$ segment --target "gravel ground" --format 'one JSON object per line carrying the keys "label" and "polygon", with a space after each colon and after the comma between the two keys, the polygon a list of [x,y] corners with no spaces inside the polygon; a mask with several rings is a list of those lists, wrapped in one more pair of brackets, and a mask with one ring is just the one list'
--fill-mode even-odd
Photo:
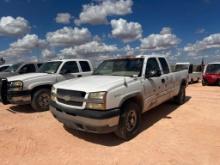
{"label": "gravel ground", "polygon": [[98,164],[102,165],[111,164],[122,164],[155,165],[159,164],[188,165],[220,165],[220,87],[202,87],[201,84],[194,84],[187,87],[187,100],[185,104],[179,107],[168,102],[144,114],[143,121],[142,132],[136,137],[130,141],[126,142],[120,140],[112,134],[101,135],[89,134],[71,130],[67,130],[56,120],[52,116],[49,112],[35,112],[28,106],[15,106],[11,105],[7,106],[0,104],[0,164],[5,165],[9,164],[16,165],[25,164],[30,165],[46,165],[51,164],[55,165],[66,164]]}

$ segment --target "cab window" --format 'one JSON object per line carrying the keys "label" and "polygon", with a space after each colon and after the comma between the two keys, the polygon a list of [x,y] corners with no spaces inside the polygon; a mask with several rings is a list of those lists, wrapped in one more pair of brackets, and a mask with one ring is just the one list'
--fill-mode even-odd
{"label": "cab window", "polygon": [[166,58],[159,58],[160,63],[163,70],[164,75],[165,74],[167,74],[171,71],[169,71],[169,67],[166,60],[164,59]]}
{"label": "cab window", "polygon": [[77,63],[74,61],[68,61],[70,62],[66,62],[62,68],[60,72],[62,74],[74,73],[78,73],[79,71]]}
{"label": "cab window", "polygon": [[24,73],[31,73],[36,72],[36,69],[34,64],[27,64],[25,65],[20,69],[19,73],[23,74]]}
{"label": "cab window", "polygon": [[145,74],[146,76],[149,72],[154,71],[160,71],[160,68],[158,63],[156,59],[157,58],[149,58],[147,62]]}
{"label": "cab window", "polygon": [[83,72],[87,72],[91,71],[91,69],[89,63],[86,61],[81,61],[79,62],[81,67],[81,68]]}

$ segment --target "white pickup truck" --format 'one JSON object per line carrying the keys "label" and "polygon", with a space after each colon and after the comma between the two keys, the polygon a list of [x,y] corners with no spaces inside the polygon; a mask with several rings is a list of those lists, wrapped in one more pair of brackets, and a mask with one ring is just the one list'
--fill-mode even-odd
{"label": "white pickup truck", "polygon": [[21,105],[24,104],[30,104],[36,110],[49,110],[50,91],[53,84],[65,80],[85,76],[91,75],[93,72],[93,68],[90,61],[81,59],[65,59],[63,60],[56,60],[47,62],[42,65],[37,73],[32,73],[14,76],[3,79],[0,82],[1,93],[1,97],[3,104],[17,104]]}
{"label": "white pickup truck", "polygon": [[53,85],[52,89],[51,98],[50,110],[55,118],[62,122],[66,127],[88,132],[99,133],[105,133],[114,132],[120,137],[126,140],[130,139],[139,133],[141,122],[141,114],[151,109],[168,100],[173,99],[179,104],[183,104],[185,99],[185,89],[187,85],[187,71],[171,72],[171,71],[166,59],[162,56],[147,55],[145,56],[127,57],[116,59],[104,60],[95,71],[93,76],[86,77],[73,80],[69,80]]}
{"label": "white pickup truck", "polygon": [[200,80],[202,76],[202,72],[200,71],[201,72],[196,71],[196,72],[194,71],[193,64],[189,63],[190,62],[186,62],[184,63],[176,63],[175,67],[175,71],[186,70],[187,70],[189,74],[188,77],[188,83],[192,83],[191,84],[196,82],[200,82],[198,81]]}

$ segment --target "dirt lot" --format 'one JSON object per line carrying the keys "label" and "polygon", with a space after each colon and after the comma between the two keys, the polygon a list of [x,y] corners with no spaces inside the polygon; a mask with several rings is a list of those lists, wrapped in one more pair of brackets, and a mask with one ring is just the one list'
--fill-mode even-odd
{"label": "dirt lot", "polygon": [[64,129],[61,123],[58,123],[49,112],[35,112],[28,107],[4,106],[0,104],[0,164],[4,165],[9,164],[37,164],[47,165],[50,164],[138,164],[153,164],[169,164],[178,165],[182,164],[203,165],[220,165],[220,87],[203,87],[199,84],[195,84],[188,87],[187,92],[187,102],[183,105],[179,107],[169,103],[166,103],[146,113],[143,117],[143,123],[142,132],[136,137],[128,142],[124,142],[115,137],[113,134],[101,135],[88,134]]}

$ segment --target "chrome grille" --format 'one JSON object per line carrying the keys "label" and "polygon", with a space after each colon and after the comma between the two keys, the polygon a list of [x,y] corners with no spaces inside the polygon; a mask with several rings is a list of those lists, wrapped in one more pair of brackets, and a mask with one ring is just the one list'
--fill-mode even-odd
{"label": "chrome grille", "polygon": [[68,90],[62,89],[57,89],[57,101],[64,104],[74,106],[82,106],[83,104],[83,103],[86,93],[81,91]]}

